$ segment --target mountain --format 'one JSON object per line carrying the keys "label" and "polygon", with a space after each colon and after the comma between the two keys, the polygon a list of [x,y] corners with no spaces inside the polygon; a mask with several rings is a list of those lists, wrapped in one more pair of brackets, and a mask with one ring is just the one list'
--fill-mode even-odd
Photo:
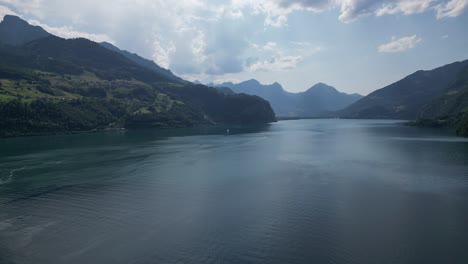
{"label": "mountain", "polygon": [[455,82],[462,70],[468,66],[468,60],[465,61],[452,63],[429,71],[418,71],[408,76],[401,80],[374,92],[341,111],[340,116],[347,118],[393,119],[402,119],[413,120],[419,117],[424,107],[440,96],[444,94],[451,84]]}
{"label": "mountain", "polygon": [[183,82],[184,82],[184,80],[176,76],[169,70],[163,68],[158,65],[153,61],[144,58],[134,53],[131,53],[125,50],[122,50],[118,48],[110,43],[106,42],[101,42],[100,45],[108,49],[118,53],[122,55],[133,62],[139,65],[148,69],[153,70],[165,76],[174,81]]}
{"label": "mountain", "polygon": [[270,102],[277,115],[283,117],[319,117],[328,116],[333,112],[345,108],[363,97],[357,94],[351,94],[341,93],[332,87],[322,83],[316,84],[306,91],[299,93],[290,93],[284,90],[282,86],[276,82],[270,85],[264,85],[253,79],[236,84],[230,82],[226,82],[218,85],[208,84],[212,86],[229,88],[236,93],[242,93],[260,96]]}
{"label": "mountain", "polygon": [[[199,124],[234,123],[266,123],[275,121],[275,115],[268,102],[255,96],[232,94],[228,95],[214,88],[176,80],[164,73],[141,65],[121,54],[87,39],[63,39],[50,34],[15,46],[5,42],[0,43],[0,120],[0,136],[13,136],[18,135],[106,129],[144,127],[170,127],[189,126]],[[23,20],[16,18],[0,22],[0,28],[24,28],[24,32],[41,31],[35,27],[28,28]]]}
{"label": "mountain", "polygon": [[9,15],[5,15],[2,22],[0,24],[0,43],[11,45],[21,45],[36,39],[43,38],[49,36],[50,34],[38,26],[30,26],[27,22],[16,16]]}
{"label": "mountain", "polygon": [[468,112],[468,64],[460,71],[455,80],[448,88],[444,90],[443,94],[439,95],[430,102],[423,107],[419,114],[419,118],[438,118],[446,116],[450,116],[455,114],[464,112]]}
{"label": "mountain", "polygon": [[310,88],[306,91],[298,94],[295,96],[299,97],[299,107],[305,111],[304,115],[312,115],[313,113],[330,114],[333,112],[340,110],[348,106],[362,98],[363,96],[356,94],[350,94],[342,93],[337,90],[333,87],[327,85],[323,83],[318,83]]}
{"label": "mountain", "polygon": [[448,126],[456,129],[457,135],[468,137],[468,66],[466,66],[458,75],[456,79],[443,94],[437,97],[428,104],[423,107],[415,124],[428,124],[432,126]]}
{"label": "mountain", "polygon": [[241,93],[259,96],[269,101],[277,116],[288,116],[294,112],[293,108],[294,104],[292,100],[293,99],[288,92],[285,91],[280,84],[276,83],[269,85],[264,85],[260,84],[257,80],[252,79],[236,84],[230,82],[226,82],[221,84],[217,86],[220,90],[223,87],[231,89],[235,93]]}

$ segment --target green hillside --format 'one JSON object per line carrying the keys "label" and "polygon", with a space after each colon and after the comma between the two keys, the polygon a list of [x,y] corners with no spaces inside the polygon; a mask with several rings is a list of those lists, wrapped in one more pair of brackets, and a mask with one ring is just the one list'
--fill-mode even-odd
{"label": "green hillside", "polygon": [[340,116],[344,118],[366,118],[375,119],[379,118],[390,119],[398,119],[415,120],[408,124],[421,126],[440,127],[449,127],[455,129],[457,134],[463,136],[468,136],[468,60],[454,63],[429,71],[419,71],[395,83],[374,92],[340,112]]}
{"label": "green hillside", "polygon": [[455,128],[458,135],[464,136],[468,137],[468,66],[461,71],[452,85],[441,95],[437,97],[431,102],[423,107],[418,120],[417,123],[430,123],[433,125],[447,125]]}
{"label": "green hillside", "polygon": [[[45,36],[21,45],[9,45],[4,43],[0,45],[0,136],[11,136],[29,134],[61,132],[140,127],[170,127],[189,126],[205,123],[213,124],[220,123],[265,123],[275,121],[275,115],[268,102],[258,97],[242,95],[227,95],[214,88],[177,80],[159,72],[139,65],[118,53],[103,47],[99,44],[86,39],[64,39],[53,36]],[[4,36],[0,36],[1,43]]]}
{"label": "green hillside", "polygon": [[400,119],[413,120],[418,118],[423,108],[437,97],[443,95],[446,89],[455,82],[462,70],[468,66],[468,61],[457,62],[443,66],[433,70],[427,71],[418,71],[397,82],[375,91],[352,105],[341,111],[340,116],[346,118],[390,119]]}

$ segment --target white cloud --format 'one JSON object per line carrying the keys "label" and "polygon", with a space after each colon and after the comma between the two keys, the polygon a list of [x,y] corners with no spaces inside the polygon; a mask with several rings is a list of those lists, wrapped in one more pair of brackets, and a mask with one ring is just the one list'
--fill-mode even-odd
{"label": "white cloud", "polygon": [[3,6],[0,5],[0,17],[2,20],[4,16],[7,15],[16,15],[18,14],[12,11],[12,10],[7,7]]}
{"label": "white cloud", "polygon": [[152,43],[153,51],[153,60],[160,66],[164,68],[169,68],[170,65],[171,55],[175,53],[177,49],[172,41],[165,45],[161,43],[161,42],[157,36],[156,38]]}
{"label": "white cloud", "polygon": [[259,51],[274,51],[277,47],[277,43],[275,42],[267,42],[264,46],[256,44],[254,43],[250,45],[255,49]]}
{"label": "white cloud", "polygon": [[339,20],[345,23],[349,23],[354,21],[358,18],[364,16],[370,15],[374,12],[377,5],[382,3],[382,1],[376,0],[341,0],[341,13],[339,17]]}
{"label": "white cloud", "polygon": [[392,41],[388,43],[380,45],[377,50],[382,53],[386,53],[401,52],[414,48],[418,43],[422,41],[422,39],[417,37],[417,35],[413,35],[411,36],[403,37],[399,39],[392,38]]}
{"label": "white cloud", "polygon": [[446,3],[442,3],[438,5],[435,7],[436,13],[437,18],[440,19],[446,17],[455,17],[461,15],[464,11],[465,9],[468,5],[468,0],[451,0]]}
{"label": "white cloud", "polygon": [[455,17],[461,15],[465,10],[468,5],[468,0],[337,0],[341,7],[341,12],[339,19],[343,22],[348,23],[354,21],[360,17],[372,15],[378,16],[400,14],[409,15],[423,13],[432,10],[436,10],[436,16],[438,19],[446,17]]}
{"label": "white cloud", "polygon": [[205,62],[207,58],[205,54],[205,50],[207,46],[206,40],[205,39],[205,35],[202,31],[198,31],[198,33],[196,37],[192,40],[191,46],[192,52],[194,55],[195,59],[198,64],[201,64]]}
{"label": "white cloud", "polygon": [[468,4],[468,0],[390,0],[335,0],[335,5],[341,7],[339,18],[339,20],[345,23],[349,23],[354,21],[361,17],[373,15],[378,16],[400,14],[409,15],[423,13],[435,9],[437,18],[450,17],[458,16],[462,14]]}
{"label": "white cloud", "polygon": [[284,71],[293,69],[297,67],[297,64],[303,60],[303,56],[284,56],[278,55],[268,59],[270,60],[257,61],[247,66],[248,71]]}
{"label": "white cloud", "polygon": [[[24,14],[30,14],[40,9],[41,0],[0,0],[0,4],[4,4],[12,6],[20,12]],[[38,15],[38,13],[35,14]]]}
{"label": "white cloud", "polygon": [[436,0],[402,0],[386,4],[381,8],[376,10],[375,15],[380,16],[387,14],[390,15],[400,13],[407,15],[413,14],[422,13],[429,9],[430,5]]}
{"label": "white cloud", "polygon": [[265,14],[264,25],[268,27],[282,27],[287,25],[288,15],[295,11],[320,12],[334,8],[337,0],[266,0],[232,0],[231,4],[228,8],[248,10],[253,14]]}
{"label": "white cloud", "polygon": [[104,42],[115,43],[110,37],[104,34],[95,34],[77,31],[72,28],[67,26],[57,27],[52,27],[42,23],[36,20],[28,20],[28,22],[32,25],[40,26],[41,27],[48,32],[52,34],[60,37],[69,39],[70,38],[85,38],[98,42]]}
{"label": "white cloud", "polygon": [[306,46],[310,46],[311,44],[310,42],[304,41],[290,41],[291,44],[302,47]]}

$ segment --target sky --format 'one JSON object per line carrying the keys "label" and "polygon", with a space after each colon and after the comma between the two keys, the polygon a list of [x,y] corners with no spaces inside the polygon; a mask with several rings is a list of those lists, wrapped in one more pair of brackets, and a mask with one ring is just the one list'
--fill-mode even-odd
{"label": "sky", "polygon": [[238,82],[254,78],[265,84],[279,82],[289,92],[298,92],[306,90],[316,83],[324,82],[344,92],[366,94],[392,83],[418,70],[428,70],[453,62],[468,59],[468,0],[230,0],[177,0],[79,0],[0,0],[0,17],[9,14],[18,15],[32,24],[41,26],[50,33],[66,38],[84,37],[97,41],[108,41],[121,48],[153,60],[161,66],[190,81],[198,80],[204,83],[229,81]]}

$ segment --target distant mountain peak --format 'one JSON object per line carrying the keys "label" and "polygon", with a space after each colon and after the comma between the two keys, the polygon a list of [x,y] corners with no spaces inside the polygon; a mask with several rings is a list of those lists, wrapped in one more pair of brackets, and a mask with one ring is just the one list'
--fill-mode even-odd
{"label": "distant mountain peak", "polygon": [[120,49],[116,47],[116,46],[111,43],[104,41],[105,42],[101,42],[100,44],[105,47],[112,50],[119,51]]}
{"label": "distant mountain peak", "polygon": [[339,93],[339,91],[335,88],[324,83],[320,82],[314,85],[305,92],[334,92]]}
{"label": "distant mountain peak", "polygon": [[335,89],[335,88],[325,83],[321,82],[318,83],[312,86],[312,88],[328,88]]}
{"label": "distant mountain peak", "polygon": [[0,42],[10,45],[21,45],[34,40],[50,36],[50,34],[42,28],[38,26],[31,25],[26,21],[17,16],[11,15],[5,15],[2,22],[0,24]]}
{"label": "distant mountain peak", "polygon": [[249,79],[249,80],[242,82],[245,84],[257,85],[261,85],[261,84],[258,80],[254,79]]}
{"label": "distant mountain peak", "polygon": [[[238,85],[245,86],[249,86],[252,88],[261,88],[270,90],[272,89],[284,91],[282,85],[277,82],[272,83],[274,84],[268,84],[270,85],[260,83],[258,80],[254,79],[251,79],[247,80],[238,84]],[[230,82],[226,84],[228,84],[231,86],[236,85],[231,82]]]}
{"label": "distant mountain peak", "polygon": [[27,21],[24,20],[17,16],[13,15],[5,15],[2,22],[5,23],[9,24],[10,23],[16,23],[25,25],[29,25]]}
{"label": "distant mountain peak", "polygon": [[278,88],[279,88],[283,89],[282,85],[280,83],[276,82],[275,81],[272,85],[271,83],[271,87]]}

